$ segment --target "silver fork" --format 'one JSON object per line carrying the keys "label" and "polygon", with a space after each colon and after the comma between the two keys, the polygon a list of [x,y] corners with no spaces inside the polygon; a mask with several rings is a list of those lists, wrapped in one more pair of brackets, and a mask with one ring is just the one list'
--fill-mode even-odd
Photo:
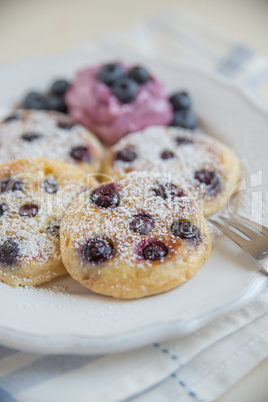
{"label": "silver fork", "polygon": [[[231,239],[243,249],[258,265],[263,272],[268,276],[268,228],[264,226],[258,224],[243,217],[239,215],[232,215],[231,219],[220,215],[218,220],[209,218],[208,220],[227,236]],[[243,234],[244,236],[240,235]]]}

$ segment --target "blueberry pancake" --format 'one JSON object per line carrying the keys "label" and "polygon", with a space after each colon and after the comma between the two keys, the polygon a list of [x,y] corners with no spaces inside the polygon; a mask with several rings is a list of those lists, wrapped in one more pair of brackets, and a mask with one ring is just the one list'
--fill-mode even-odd
{"label": "blueberry pancake", "polygon": [[5,118],[0,124],[0,163],[4,163],[21,158],[36,157],[41,157],[63,161],[74,165],[82,169],[87,172],[99,173],[103,151],[101,144],[93,134],[64,114],[50,111],[20,110]]}
{"label": "blueberry pancake", "polygon": [[199,132],[193,132],[179,128],[158,126],[159,127],[151,127],[123,138],[109,150],[109,155],[105,161],[103,169],[106,176],[116,179],[122,177],[127,173],[133,171],[148,171],[168,174],[179,182],[197,201],[204,215],[208,215],[218,210],[225,204],[232,189],[239,179],[240,169],[239,162],[234,152],[218,141]]}
{"label": "blueberry pancake", "polygon": [[63,162],[40,158],[31,158],[14,161],[0,166],[0,281],[15,286],[31,286],[41,284],[66,273],[64,266],[61,259],[60,250],[59,230],[62,218],[68,206],[86,186],[86,176],[83,171]]}
{"label": "blueberry pancake", "polygon": [[211,243],[207,225],[194,200],[188,196],[178,185],[168,181],[166,176],[144,172],[133,172],[117,182],[105,183],[80,195],[68,209],[63,219],[60,231],[61,250],[63,262],[70,275],[85,287],[97,293],[118,298],[139,298],[168,291],[184,282],[194,275],[208,258],[211,251]]}

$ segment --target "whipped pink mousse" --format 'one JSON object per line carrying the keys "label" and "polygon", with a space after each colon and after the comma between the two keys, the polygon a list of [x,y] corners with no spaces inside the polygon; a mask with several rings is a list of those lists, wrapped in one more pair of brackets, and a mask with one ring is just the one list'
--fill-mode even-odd
{"label": "whipped pink mousse", "polygon": [[[165,86],[154,77],[150,76],[150,78],[145,84],[139,84],[136,96],[134,100],[128,103],[123,103],[111,92],[111,87],[102,82],[98,78],[98,72],[102,66],[96,66],[83,69],[77,73],[66,94],[66,101],[68,108],[68,113],[78,122],[92,130],[102,141],[109,145],[113,144],[126,134],[138,131],[149,126],[162,125],[168,125],[171,121],[173,117],[173,112],[171,104],[169,102]],[[125,65],[121,64],[125,74],[128,69]]]}

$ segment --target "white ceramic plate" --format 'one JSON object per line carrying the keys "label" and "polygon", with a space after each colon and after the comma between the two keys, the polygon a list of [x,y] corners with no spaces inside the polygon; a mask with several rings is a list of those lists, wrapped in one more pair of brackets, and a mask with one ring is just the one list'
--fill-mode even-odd
{"label": "white ceramic plate", "polygon": [[[121,351],[143,346],[159,341],[185,336],[245,303],[265,286],[267,279],[241,251],[226,238],[213,236],[214,242],[212,256],[197,275],[181,286],[167,293],[139,300],[126,301],[116,300],[91,293],[67,276],[58,279],[38,288],[13,288],[0,283],[0,343],[32,352],[98,354]],[[171,91],[185,88],[190,91],[195,102],[195,109],[207,131],[230,145],[236,150],[244,164],[244,176],[247,187],[253,186],[245,199],[254,201],[254,206],[249,202],[244,203],[244,212],[249,214],[250,208],[260,218],[262,199],[263,205],[267,205],[268,160],[267,156],[268,142],[268,116],[264,110],[245,94],[227,82],[207,72],[185,64],[175,67],[151,60],[141,60],[166,83]],[[3,113],[21,98],[24,93],[33,88],[43,89],[57,76],[69,76],[79,67],[96,62],[96,55],[81,51],[71,54],[59,56],[50,59],[27,61],[16,65],[3,67],[0,71],[0,109]],[[260,191],[264,192],[260,198]]]}

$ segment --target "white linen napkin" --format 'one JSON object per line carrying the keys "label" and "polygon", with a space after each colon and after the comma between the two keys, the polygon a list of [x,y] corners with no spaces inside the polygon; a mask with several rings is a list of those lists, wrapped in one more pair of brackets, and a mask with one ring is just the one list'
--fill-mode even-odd
{"label": "white linen napkin", "polygon": [[[259,295],[240,310],[214,322],[184,339],[165,342],[134,351],[114,355],[98,356],[58,356],[29,354],[0,346],[0,400],[9,402],[14,401],[36,402],[49,401],[77,401],[81,402],[114,401],[132,400],[141,402],[146,401],[192,401],[196,402],[213,401],[225,392],[236,382],[268,356],[268,289],[267,285]],[[219,33],[203,22],[176,9],[165,13],[128,30],[100,38],[93,45],[85,44],[85,48],[105,53],[107,49],[123,54],[124,49],[149,56],[164,58],[171,63],[176,63],[181,59],[194,62],[212,69],[261,94],[265,93],[268,80],[268,65],[265,58],[245,45],[237,43],[231,38]]]}
{"label": "white linen napkin", "polygon": [[[257,93],[268,106],[268,63],[265,57],[244,43],[237,42],[235,38],[225,32],[221,32],[218,28],[187,12],[178,7],[174,7],[125,31],[120,31],[104,36],[94,44],[110,53],[111,49],[119,54],[126,51],[132,54],[139,53],[148,57],[158,58],[174,64],[183,61],[191,62],[199,66],[208,68],[234,81],[244,87]],[[86,49],[90,44],[85,44]]]}

